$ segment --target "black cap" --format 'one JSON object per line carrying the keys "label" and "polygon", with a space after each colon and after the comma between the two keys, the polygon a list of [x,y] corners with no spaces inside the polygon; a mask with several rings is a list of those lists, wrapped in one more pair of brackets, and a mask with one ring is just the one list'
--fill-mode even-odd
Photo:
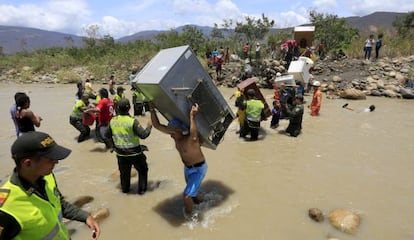
{"label": "black cap", "polygon": [[63,160],[71,153],[70,149],[58,145],[50,135],[46,133],[35,131],[31,132],[28,132],[17,138],[13,144],[11,148],[12,159],[18,160],[26,157],[41,156],[49,159],[56,160]]}
{"label": "black cap", "polygon": [[117,89],[117,91],[121,91],[125,90],[125,88],[121,86],[118,86]]}
{"label": "black cap", "polygon": [[251,97],[254,97],[255,95],[255,90],[253,89],[248,89],[247,91],[247,95]]}

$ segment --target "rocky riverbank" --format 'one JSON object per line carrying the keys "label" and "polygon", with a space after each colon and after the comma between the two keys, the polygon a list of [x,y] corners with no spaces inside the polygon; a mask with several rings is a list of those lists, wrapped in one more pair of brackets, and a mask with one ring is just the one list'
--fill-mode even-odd
{"label": "rocky riverbank", "polygon": [[[376,61],[366,61],[359,59],[351,59],[345,58],[333,60],[331,59],[319,60],[315,62],[313,74],[315,79],[321,81],[322,90],[327,93],[328,98],[336,98],[363,99],[367,96],[381,96],[393,98],[414,98],[412,91],[412,83],[414,80],[414,56],[389,59],[391,58],[382,58]],[[218,79],[217,84],[230,87],[234,87],[246,77],[253,77],[257,79],[257,83],[260,87],[271,88],[277,73],[287,74],[287,70],[281,61],[265,59],[260,65],[253,62],[246,67],[245,61],[234,61],[224,65],[223,68],[222,78]],[[212,75],[216,75],[212,70]]]}
{"label": "rocky riverbank", "polygon": [[[379,96],[384,97],[414,99],[413,89],[414,73],[414,56],[407,56],[409,57],[389,58],[385,57],[375,61],[366,61],[359,59],[351,59],[347,58],[337,59],[328,59],[315,61],[313,74],[316,80],[320,80],[322,89],[329,99],[330,98],[365,99],[366,96]],[[264,88],[271,88],[277,73],[287,74],[287,70],[282,61],[267,59],[262,60],[260,64],[254,61],[250,63],[234,58],[231,62],[223,65],[222,77],[218,78],[215,74],[214,66],[208,70],[210,74],[217,84],[229,87],[235,87],[238,83],[247,78],[254,77],[257,81],[257,86]],[[12,69],[4,70],[0,74],[0,82],[39,83],[45,83],[49,84],[60,83],[73,83],[90,77],[89,71],[83,67],[78,67],[66,72],[66,74],[59,73],[33,73],[33,69],[27,66],[20,69]],[[124,80],[118,80],[117,84],[128,84],[126,76]],[[107,79],[95,79],[95,83],[106,83]]]}

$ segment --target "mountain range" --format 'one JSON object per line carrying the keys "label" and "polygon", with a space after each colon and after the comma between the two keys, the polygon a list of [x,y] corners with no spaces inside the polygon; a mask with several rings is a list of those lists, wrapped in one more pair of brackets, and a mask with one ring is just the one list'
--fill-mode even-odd
{"label": "mountain range", "polygon": [[[84,45],[83,38],[80,36],[38,29],[12,26],[0,26],[0,46],[4,54],[12,54],[23,51],[30,51],[53,47],[83,47]],[[377,12],[361,17],[349,17],[345,18],[350,26],[357,29],[361,32],[371,32],[373,27],[386,31],[393,31],[393,23],[398,17],[402,17],[407,13],[387,12]],[[149,31],[142,31],[129,36],[122,37],[116,40],[117,42],[124,43],[137,40],[152,40],[157,35],[166,31],[151,30]],[[213,28],[211,27],[195,26],[206,35],[210,34]],[[180,32],[183,30],[183,26],[174,30]],[[272,29],[272,32],[276,32],[281,29]]]}

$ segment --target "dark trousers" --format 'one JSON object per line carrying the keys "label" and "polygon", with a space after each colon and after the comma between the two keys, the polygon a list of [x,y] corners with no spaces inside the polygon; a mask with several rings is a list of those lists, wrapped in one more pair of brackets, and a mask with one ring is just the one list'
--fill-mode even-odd
{"label": "dark trousers", "polygon": [[142,102],[138,103],[134,103],[134,116],[143,115],[145,115],[144,108],[144,103]]}
{"label": "dark trousers", "polygon": [[376,47],[375,50],[375,57],[377,60],[379,56],[379,52],[380,48]]}
{"label": "dark trousers", "polygon": [[141,154],[132,156],[121,156],[117,155],[118,165],[120,173],[120,177],[121,187],[123,193],[127,193],[130,191],[130,187],[131,169],[133,165],[138,172],[138,193],[143,195],[147,189],[148,166],[146,161],[146,157],[142,152]]}
{"label": "dark trousers", "polygon": [[301,132],[302,127],[301,124],[297,123],[289,123],[288,128],[287,126],[286,132],[290,134],[290,136],[295,137],[297,137]]}
{"label": "dark trousers", "polygon": [[258,123],[254,123],[254,126],[252,126],[252,121],[250,125],[247,119],[246,119],[240,131],[240,137],[246,137],[246,135],[250,133],[250,140],[257,140],[258,138],[259,130],[260,126],[260,122]]}
{"label": "dark trousers", "polygon": [[77,129],[80,133],[79,137],[78,138],[78,142],[82,142],[83,141],[90,136],[90,127],[82,123],[82,120],[83,119],[70,116],[70,124]]}
{"label": "dark trousers", "polygon": [[272,114],[272,116],[270,126],[273,127],[279,125],[280,116],[280,112],[276,112],[278,113]]}

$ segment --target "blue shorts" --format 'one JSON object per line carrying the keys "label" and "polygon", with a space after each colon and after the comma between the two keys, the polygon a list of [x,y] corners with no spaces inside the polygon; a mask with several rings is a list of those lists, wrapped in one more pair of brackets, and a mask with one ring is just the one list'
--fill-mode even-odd
{"label": "blue shorts", "polygon": [[184,190],[184,195],[192,197],[196,197],[200,188],[202,181],[204,178],[206,174],[208,166],[207,167],[207,162],[203,162],[205,163],[198,167],[194,167],[190,168],[186,166],[184,166],[184,170],[185,180],[187,184],[185,189]]}

